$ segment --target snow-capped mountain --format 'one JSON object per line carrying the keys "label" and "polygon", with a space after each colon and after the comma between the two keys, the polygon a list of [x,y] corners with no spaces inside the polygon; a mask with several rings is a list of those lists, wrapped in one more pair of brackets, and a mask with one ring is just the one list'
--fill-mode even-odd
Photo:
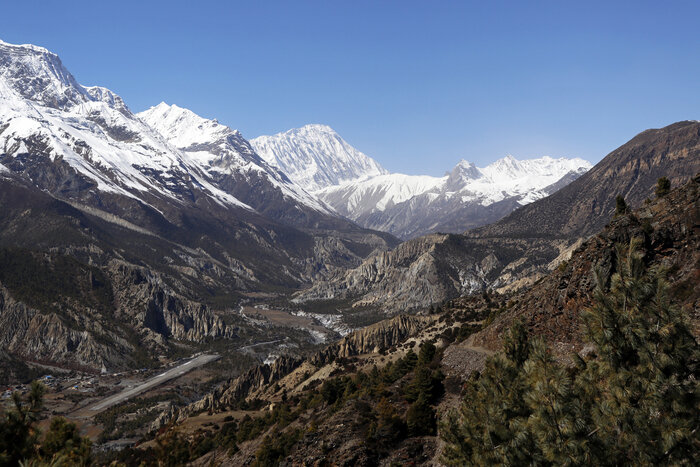
{"label": "snow-capped mountain", "polygon": [[509,155],[483,168],[478,168],[472,163],[462,160],[444,177],[417,176],[390,174],[378,176],[363,181],[346,183],[319,190],[316,194],[340,213],[366,227],[390,232],[402,238],[408,238],[432,232],[458,232],[496,221],[516,208],[546,196],[587,171],[591,166],[590,162],[577,158],[563,158],[555,159],[548,157],[520,161]]}
{"label": "snow-capped mountain", "polygon": [[572,181],[591,167],[589,162],[576,158],[554,158],[548,157],[520,161],[509,155],[483,168],[463,160],[443,177],[389,173],[374,160],[348,144],[330,127],[323,125],[308,125],[271,136],[263,136],[250,140],[255,151],[271,165],[277,167],[299,185],[304,187],[337,212],[364,227],[385,231],[405,239],[432,232],[461,232],[499,219],[518,207],[541,198]]}
{"label": "snow-capped mountain", "polygon": [[200,117],[187,109],[161,104],[135,116],[120,97],[106,88],[81,86],[63,65],[59,57],[43,48],[32,45],[16,45],[0,42],[0,147],[6,164],[14,171],[22,170],[23,159],[39,153],[66,164],[80,175],[84,190],[95,189],[100,192],[126,196],[157,209],[158,198],[195,203],[201,195],[213,202],[257,212],[278,221],[298,226],[316,225],[319,215],[335,218],[333,210],[297,185],[276,168],[266,163],[239,132],[217,122]]}
{"label": "snow-capped mountain", "polygon": [[376,161],[354,148],[344,140],[332,129],[325,125],[312,124],[270,136],[261,136],[251,140],[252,145],[260,156],[270,164],[280,169],[299,185],[313,192],[327,187],[365,179],[388,173]]}
{"label": "snow-capped mountain", "polygon": [[[48,193],[80,210],[138,232],[146,232],[196,248],[211,249],[211,254],[227,261],[236,275],[241,274],[248,279],[268,274],[283,282],[291,281],[295,286],[317,274],[324,274],[336,265],[357,262],[361,256],[395,241],[391,236],[367,231],[342,217],[262,159],[239,132],[182,108],[161,104],[136,116],[118,95],[105,88],[82,86],[63,65],[58,56],[41,47],[0,42],[0,168],[3,180],[9,178]],[[345,240],[354,248],[359,243],[363,245],[360,256],[346,249]],[[313,255],[329,257],[323,262]]]}
{"label": "snow-capped mountain", "polygon": [[243,296],[273,290],[277,293],[293,290],[361,263],[371,252],[387,250],[398,242],[392,235],[365,230],[337,214],[260,158],[241,134],[213,120],[204,119],[187,110],[162,104],[136,117],[120,97],[106,88],[81,86],[56,55],[38,46],[0,43],[0,245],[16,259],[3,262],[4,277],[17,276],[17,268],[37,267],[49,275],[32,277],[22,287],[34,287],[46,301],[27,300],[5,278],[0,286],[0,341],[4,343],[0,366],[3,371],[9,357],[84,368],[124,368],[135,363],[133,355],[162,355],[176,349],[173,339],[201,344],[217,338],[229,347],[233,339],[269,340],[269,331],[240,321],[231,315]]}
{"label": "snow-capped mountain", "polygon": [[81,86],[62,64],[58,56],[43,48],[31,45],[16,45],[0,42],[0,145],[5,165],[14,170],[20,170],[24,159],[40,154],[47,156],[54,162],[63,162],[80,174],[87,189],[93,187],[102,192],[122,195],[137,199],[146,204],[152,204],[152,197],[165,197],[180,201],[190,196],[193,190],[202,192],[217,202],[247,209],[252,208],[230,194],[213,185],[194,160],[171,146],[132,113],[120,98],[105,88]]}
{"label": "snow-capped mountain", "polygon": [[[260,213],[272,208],[271,202],[281,203],[285,197],[290,201],[300,203],[325,214],[334,214],[330,208],[289,179],[285,174],[262,159],[240,132],[221,124],[217,120],[204,118],[187,109],[172,105],[162,103],[136,115],[171,144],[185,153],[221,186],[225,185],[228,191],[253,205]],[[276,196],[263,203],[260,197],[261,191],[279,191]],[[248,192],[254,186],[255,193]]]}

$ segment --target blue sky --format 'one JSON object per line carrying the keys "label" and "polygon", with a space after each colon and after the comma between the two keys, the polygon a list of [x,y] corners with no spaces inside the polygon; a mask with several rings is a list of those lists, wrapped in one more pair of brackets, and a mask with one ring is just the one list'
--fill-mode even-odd
{"label": "blue sky", "polygon": [[106,86],[121,95],[135,112],[164,101],[177,104],[241,130],[247,138],[270,134],[308,123],[325,123],[336,129],[345,139],[392,171],[440,175],[464,158],[482,166],[508,153],[520,158],[542,156],[580,156],[595,162],[642,130],[686,119],[700,119],[700,1],[553,2],[345,1],[172,1],[65,2],[7,1],[0,17],[0,38],[11,43],[36,43],[58,53],[81,84]]}

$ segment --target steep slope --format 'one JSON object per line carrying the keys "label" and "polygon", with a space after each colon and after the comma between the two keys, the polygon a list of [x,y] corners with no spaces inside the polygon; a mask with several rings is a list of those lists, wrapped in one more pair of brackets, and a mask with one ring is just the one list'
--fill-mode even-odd
{"label": "steep slope", "polygon": [[591,170],[563,189],[550,196],[518,209],[497,223],[459,235],[433,235],[411,240],[391,251],[368,259],[359,267],[331,280],[318,282],[298,296],[299,301],[330,299],[340,297],[350,299],[356,305],[371,303],[389,313],[428,306],[433,303],[485,288],[506,289],[530,284],[567,257],[578,242],[593,233],[594,226],[603,226],[612,218],[616,195],[623,193],[631,206],[636,207],[647,197],[652,198],[657,177],[666,175],[676,185],[687,179],[687,174],[700,171],[700,122],[680,122],[661,129],[646,131],[607,156]]}
{"label": "steep slope", "polygon": [[326,125],[313,124],[270,136],[261,136],[251,140],[252,145],[260,156],[271,165],[277,167],[299,185],[312,192],[326,187],[340,184],[344,182],[360,180],[387,173],[378,163],[344,141],[336,132]]}
{"label": "steep slope", "polygon": [[647,198],[651,198],[658,178],[665,176],[676,186],[686,182],[688,178],[700,170],[700,121],[683,121],[658,129],[652,129],[644,131],[625,144],[609,154],[587,173],[552,195],[520,209],[495,224],[472,231],[469,235],[483,238],[493,236],[526,237],[530,236],[563,238],[587,236],[599,231],[607,222],[615,207],[615,196],[622,195],[630,206],[637,207]]}
{"label": "steep slope", "polygon": [[644,205],[633,213],[613,219],[601,233],[590,238],[573,252],[571,259],[557,268],[514,300],[512,307],[497,317],[492,324],[470,338],[468,344],[495,350],[500,349],[502,335],[517,318],[534,334],[545,337],[555,351],[562,356],[582,350],[584,338],[580,314],[590,304],[595,282],[595,269],[609,276],[615,271],[615,245],[629,245],[631,237],[641,240],[640,247],[648,267],[662,267],[670,273],[668,277],[676,303],[682,304],[696,334],[700,334],[700,218],[700,174],[689,182],[660,199]]}
{"label": "steep slope", "polygon": [[379,176],[360,182],[348,183],[319,190],[316,194],[340,213],[366,227],[389,232],[402,238],[409,238],[433,232],[456,233],[496,221],[520,206],[546,196],[590,169],[590,163],[581,159],[553,159],[549,157],[519,161],[510,155],[483,168],[478,168],[466,161],[461,161],[443,178],[394,174]]}

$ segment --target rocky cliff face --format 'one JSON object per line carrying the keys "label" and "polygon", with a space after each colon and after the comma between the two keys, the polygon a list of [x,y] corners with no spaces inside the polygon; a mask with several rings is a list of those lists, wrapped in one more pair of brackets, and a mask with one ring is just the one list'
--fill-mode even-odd
{"label": "rocky cliff face", "polygon": [[511,239],[474,239],[452,234],[434,234],[408,241],[387,252],[382,252],[364,261],[360,266],[348,271],[342,276],[314,283],[312,287],[299,293],[294,300],[299,302],[339,298],[350,299],[354,306],[374,306],[389,314],[410,310],[424,309],[448,299],[483,290],[488,287],[497,287],[538,273],[540,267],[553,261],[567,244],[563,241]]}
{"label": "rocky cliff face", "polygon": [[205,411],[219,411],[234,407],[239,402],[258,389],[273,384],[300,366],[304,358],[284,355],[271,364],[265,364],[254,367],[242,375],[213,391],[198,401],[183,408],[172,416],[181,421],[193,414]]}
{"label": "rocky cliff face", "polygon": [[[98,371],[103,365],[112,368],[124,365],[126,356],[135,349],[128,341],[112,330],[106,328],[98,321],[91,319],[88,313],[75,313],[68,310],[62,310],[62,316],[57,313],[42,313],[14,300],[5,288],[0,285],[0,346],[7,352],[25,361],[58,365],[81,370]],[[66,315],[74,321],[66,324]],[[105,340],[109,340],[109,345],[105,345]]]}
{"label": "rocky cliff face", "polygon": [[[310,368],[322,368],[338,359],[379,352],[400,344],[410,337],[418,335],[436,322],[438,318],[434,315],[424,316],[414,316],[402,315],[375,324],[354,332],[339,341],[324,348],[307,358],[284,355],[278,358],[274,363],[260,365],[211,392],[198,401],[180,410],[171,417],[181,421],[194,414],[206,411],[221,411],[231,409],[238,403],[260,390],[267,388],[280,381],[306,362],[306,365],[311,364]],[[167,419],[168,415],[164,414],[162,418]]]}
{"label": "rocky cliff face", "polygon": [[135,324],[135,328],[151,334],[197,342],[207,337],[234,337],[233,330],[227,329],[221,318],[214,316],[209,308],[201,303],[182,297],[164,282],[162,278],[145,268],[136,266],[117,260],[112,260],[107,268],[114,293],[116,318]]}

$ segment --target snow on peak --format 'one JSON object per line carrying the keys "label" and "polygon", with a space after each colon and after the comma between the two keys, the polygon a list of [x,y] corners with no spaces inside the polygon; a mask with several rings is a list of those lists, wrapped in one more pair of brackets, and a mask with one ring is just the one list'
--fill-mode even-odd
{"label": "snow on peak", "polygon": [[56,54],[52,53],[47,49],[43,47],[32,44],[14,44],[8,43],[0,39],[0,47],[12,48],[20,50],[21,49],[28,50],[33,52],[56,56]]}
{"label": "snow on peak", "polygon": [[108,89],[100,86],[93,86],[89,87],[83,86],[85,90],[94,100],[103,102],[112,107],[122,112],[130,113],[128,108],[120,96]]}
{"label": "snow on peak", "polygon": [[209,143],[232,134],[238,134],[239,132],[219,123],[216,119],[207,119],[200,116],[188,109],[162,102],[157,105],[136,115],[157,131],[172,144],[179,148],[187,148],[199,144]]}
{"label": "snow on peak", "polygon": [[64,66],[58,56],[40,47],[32,46],[19,46],[0,42],[0,119],[5,125],[0,136],[0,145],[9,156],[36,151],[54,160],[61,160],[97,184],[99,191],[110,192],[144,200],[141,194],[147,192],[176,199],[181,199],[179,183],[191,183],[208,192],[216,202],[253,209],[210,183],[190,158],[163,140],[161,136],[132,114],[119,96],[106,88],[81,86]]}
{"label": "snow on peak", "polygon": [[145,123],[157,132],[169,143],[187,153],[190,158],[208,172],[249,174],[253,172],[265,178],[284,195],[321,212],[330,213],[330,209],[302,188],[291,181],[277,168],[269,164],[256,153],[249,141],[245,140],[238,130],[234,130],[220,123],[215,119],[206,119],[188,109],[163,102],[136,115]]}
{"label": "snow on peak", "polygon": [[557,180],[572,171],[588,170],[592,166],[589,162],[579,158],[554,158],[547,156],[535,159],[519,160],[510,155],[507,156],[492,163],[481,169],[485,176],[494,182],[498,182],[506,180],[516,180],[531,177],[552,179],[550,178],[556,178]]}
{"label": "snow on peak", "polygon": [[293,129],[288,130],[288,133],[327,133],[337,135],[337,133],[329,126],[324,124],[320,124],[316,123],[317,124],[307,124],[299,128]]}
{"label": "snow on peak", "polygon": [[251,143],[260,156],[270,164],[280,169],[299,185],[313,191],[351,181],[357,181],[388,173],[377,162],[353,147],[344,140],[330,126],[319,124],[311,124],[271,136],[261,136],[252,140]]}
{"label": "snow on peak", "polygon": [[[509,155],[483,168],[462,159],[445,177],[413,176],[398,174],[388,174],[377,176],[358,182],[352,182],[328,187],[317,192],[320,198],[351,219],[360,221],[369,214],[387,212],[387,219],[391,219],[393,215],[389,210],[402,203],[417,202],[409,211],[418,215],[435,215],[452,202],[453,207],[470,204],[487,206],[507,198],[516,198],[522,205],[548,195],[543,190],[573,171],[578,176],[590,168],[591,164],[581,159],[573,159],[544,157],[537,159],[519,160]],[[429,206],[434,206],[434,213],[430,214]],[[374,220],[380,218],[375,215]]]}
{"label": "snow on peak", "polygon": [[52,108],[62,109],[91,100],[84,88],[80,86],[70,72],[65,68],[57,55],[41,47],[30,45],[15,45],[0,41],[0,79],[4,80],[9,87],[13,89],[24,98]]}

